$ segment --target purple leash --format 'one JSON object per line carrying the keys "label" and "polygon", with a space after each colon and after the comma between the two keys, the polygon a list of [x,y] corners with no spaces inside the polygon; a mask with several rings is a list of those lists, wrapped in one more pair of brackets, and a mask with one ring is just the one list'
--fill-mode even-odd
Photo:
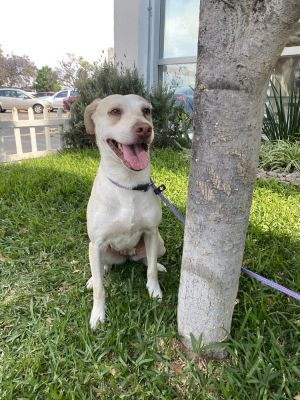
{"label": "purple leash", "polygon": [[[244,267],[240,270],[249,276],[255,279],[261,283],[274,289],[288,296],[300,301],[300,294],[289,289],[273,281],[251,271]],[[159,187],[157,189],[152,181],[151,182],[155,192],[172,212],[184,225],[185,223],[185,219],[169,200],[160,192],[166,188],[163,184]]]}
{"label": "purple leash", "polygon": [[281,292],[288,296],[289,296],[299,301],[300,301],[300,294],[297,293],[275,282],[257,274],[249,270],[244,267],[240,268],[244,273],[260,282],[265,285],[268,286],[272,287],[272,288]]}

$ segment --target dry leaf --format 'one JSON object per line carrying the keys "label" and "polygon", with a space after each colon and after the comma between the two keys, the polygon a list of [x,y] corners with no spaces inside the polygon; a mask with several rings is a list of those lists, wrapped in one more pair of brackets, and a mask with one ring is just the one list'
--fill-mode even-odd
{"label": "dry leaf", "polygon": [[63,282],[61,287],[58,288],[58,291],[61,293],[65,292],[68,288],[68,286],[66,282]]}
{"label": "dry leaf", "polygon": [[171,370],[175,372],[176,374],[180,374],[182,372],[183,368],[184,365],[178,361],[173,361],[170,366]]}

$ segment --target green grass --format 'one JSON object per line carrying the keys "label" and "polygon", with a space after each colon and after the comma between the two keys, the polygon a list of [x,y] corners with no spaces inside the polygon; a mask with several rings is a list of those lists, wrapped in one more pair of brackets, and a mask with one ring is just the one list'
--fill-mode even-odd
{"label": "green grass", "polygon": [[[300,311],[299,303],[257,283],[247,276],[241,276],[240,288],[233,318],[231,337],[226,345],[230,357],[224,362],[206,361],[198,357],[190,360],[183,354],[176,329],[176,308],[183,235],[183,228],[163,205],[161,232],[167,247],[167,252],[162,261],[168,269],[168,274],[159,274],[164,297],[161,303],[149,299],[145,286],[146,280],[145,268],[139,264],[127,264],[114,268],[106,277],[107,309],[107,323],[93,332],[89,329],[88,322],[91,310],[92,294],[84,288],[90,274],[88,260],[88,238],[86,232],[85,211],[91,187],[98,165],[98,157],[96,151],[86,150],[0,167],[0,274],[1,278],[0,303],[0,398],[5,400],[28,399],[185,399],[290,400],[300,392],[300,343],[299,339]],[[245,264],[251,269],[297,291],[300,285],[300,192],[298,188],[280,185],[274,181],[257,183],[245,251]],[[188,165],[177,153],[167,150],[153,152],[153,178],[157,184],[165,183],[168,189],[166,193],[183,214],[186,202]]]}
{"label": "green grass", "polygon": [[300,142],[288,142],[282,141],[272,142],[268,141],[263,143],[260,150],[260,158],[259,167],[266,170],[274,170],[281,171],[289,173],[295,171],[300,172]]}

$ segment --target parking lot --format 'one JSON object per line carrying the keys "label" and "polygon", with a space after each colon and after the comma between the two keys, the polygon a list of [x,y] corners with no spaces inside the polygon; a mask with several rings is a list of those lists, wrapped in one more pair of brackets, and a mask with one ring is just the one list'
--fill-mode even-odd
{"label": "parking lot", "polygon": [[[14,128],[6,128],[0,129],[0,152],[9,155],[16,153],[16,146],[14,132]],[[31,146],[30,133],[29,128],[20,128],[21,137],[22,149],[24,153],[31,152],[32,150]],[[37,147],[38,151],[46,149],[46,145],[44,129],[45,128],[39,127],[36,130]],[[60,136],[56,128],[50,128],[51,148],[55,150],[59,149],[61,147],[60,142]],[[0,113],[0,121],[12,121],[12,115],[11,111],[7,111],[4,113]],[[27,112],[19,111],[19,120],[27,120],[28,116]],[[53,119],[57,118],[57,114],[54,112],[49,112],[49,118]],[[43,114],[35,114],[35,119],[43,119]],[[68,118],[70,116],[66,113],[62,113],[64,118]]]}

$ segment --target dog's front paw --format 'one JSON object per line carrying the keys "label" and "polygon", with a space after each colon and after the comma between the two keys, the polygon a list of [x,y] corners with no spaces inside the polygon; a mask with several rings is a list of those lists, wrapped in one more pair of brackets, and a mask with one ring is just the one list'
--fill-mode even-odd
{"label": "dog's front paw", "polygon": [[147,287],[150,297],[159,299],[160,301],[162,298],[162,292],[159,285],[158,281],[148,281],[146,287],[147,285]]}
{"label": "dog's front paw", "polygon": [[98,321],[102,323],[105,321],[105,312],[104,308],[102,309],[93,307],[90,319],[90,326],[92,330],[95,330],[97,326]]}
{"label": "dog's front paw", "polygon": [[165,266],[159,263],[157,263],[157,270],[160,272],[167,272],[167,269],[164,267]]}

